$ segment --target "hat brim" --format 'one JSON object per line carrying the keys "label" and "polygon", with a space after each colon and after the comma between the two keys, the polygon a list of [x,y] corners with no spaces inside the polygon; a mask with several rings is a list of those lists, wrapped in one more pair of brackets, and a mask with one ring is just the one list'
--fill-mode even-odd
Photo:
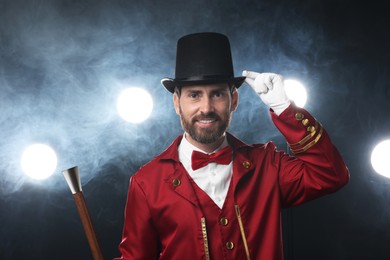
{"label": "hat brim", "polygon": [[176,87],[189,86],[198,85],[202,85],[219,83],[223,82],[230,83],[234,84],[237,89],[244,83],[246,77],[237,77],[233,78],[213,78],[194,80],[180,80],[169,78],[162,78],[161,83],[169,92],[174,93],[175,86]]}

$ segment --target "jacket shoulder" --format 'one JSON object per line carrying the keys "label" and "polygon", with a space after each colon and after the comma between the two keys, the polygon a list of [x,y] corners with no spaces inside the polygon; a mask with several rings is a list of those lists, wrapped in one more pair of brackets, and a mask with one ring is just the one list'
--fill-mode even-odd
{"label": "jacket shoulder", "polygon": [[139,168],[139,170],[132,176],[138,180],[148,180],[158,178],[158,176],[165,175],[174,171],[176,166],[179,161],[178,156],[178,150],[177,148],[182,136],[177,137],[171,145],[165,150],[155,157],[150,161]]}

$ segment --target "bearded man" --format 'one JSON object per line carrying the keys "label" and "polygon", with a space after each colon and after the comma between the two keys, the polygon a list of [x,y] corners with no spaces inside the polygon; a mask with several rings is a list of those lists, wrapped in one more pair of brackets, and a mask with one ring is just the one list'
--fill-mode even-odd
{"label": "bearded man", "polygon": [[[184,133],[175,139],[169,147],[131,177],[126,206],[123,237],[119,247],[122,256],[116,259],[167,259],[171,260],[194,259],[242,259],[283,260],[283,251],[281,225],[281,208],[291,207],[337,191],[349,181],[349,174],[346,165],[321,124],[305,110],[296,106],[286,96],[282,77],[276,74],[244,71],[242,77],[234,77],[229,39],[220,33],[195,33],[178,39],[175,78],[164,78],[161,83],[173,96],[174,108],[179,117]],[[245,81],[270,109],[270,115],[275,125],[287,140],[293,156],[277,150],[272,141],[265,144],[246,144],[227,132],[232,116],[238,105],[238,89]]]}

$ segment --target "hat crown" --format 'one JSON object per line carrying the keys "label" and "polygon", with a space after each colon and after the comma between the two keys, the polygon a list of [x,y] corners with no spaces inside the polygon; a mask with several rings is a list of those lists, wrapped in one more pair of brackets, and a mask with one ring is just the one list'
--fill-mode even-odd
{"label": "hat crown", "polygon": [[228,38],[225,35],[217,33],[207,32],[205,33],[199,33],[187,35],[179,39],[177,45],[175,78],[178,80],[185,80],[222,77],[227,78],[233,78],[234,76],[232,59],[230,45]]}
{"label": "hat crown", "polygon": [[245,77],[234,77],[234,73],[229,39],[223,34],[211,32],[204,32],[202,33],[197,33],[184,36],[178,40],[177,45],[176,59],[175,78],[163,78],[161,81],[162,84],[169,92],[174,93],[175,87],[194,85],[202,85],[213,84],[221,82],[226,82],[238,88],[241,86],[245,79]]}

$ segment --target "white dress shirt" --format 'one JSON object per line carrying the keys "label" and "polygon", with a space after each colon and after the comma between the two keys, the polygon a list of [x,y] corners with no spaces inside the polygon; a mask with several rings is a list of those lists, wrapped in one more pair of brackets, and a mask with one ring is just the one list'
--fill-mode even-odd
{"label": "white dress shirt", "polygon": [[[185,133],[178,148],[179,158],[180,161],[189,174],[190,176],[199,187],[208,194],[209,197],[221,208],[222,208],[226,197],[232,175],[232,161],[229,165],[225,165],[214,163],[210,163],[206,166],[196,170],[192,170],[191,163],[191,156],[193,150],[199,151],[205,153],[207,153],[189,143],[186,138],[186,133]],[[214,151],[215,152],[227,146],[228,144],[225,135],[225,139],[221,146]]]}

